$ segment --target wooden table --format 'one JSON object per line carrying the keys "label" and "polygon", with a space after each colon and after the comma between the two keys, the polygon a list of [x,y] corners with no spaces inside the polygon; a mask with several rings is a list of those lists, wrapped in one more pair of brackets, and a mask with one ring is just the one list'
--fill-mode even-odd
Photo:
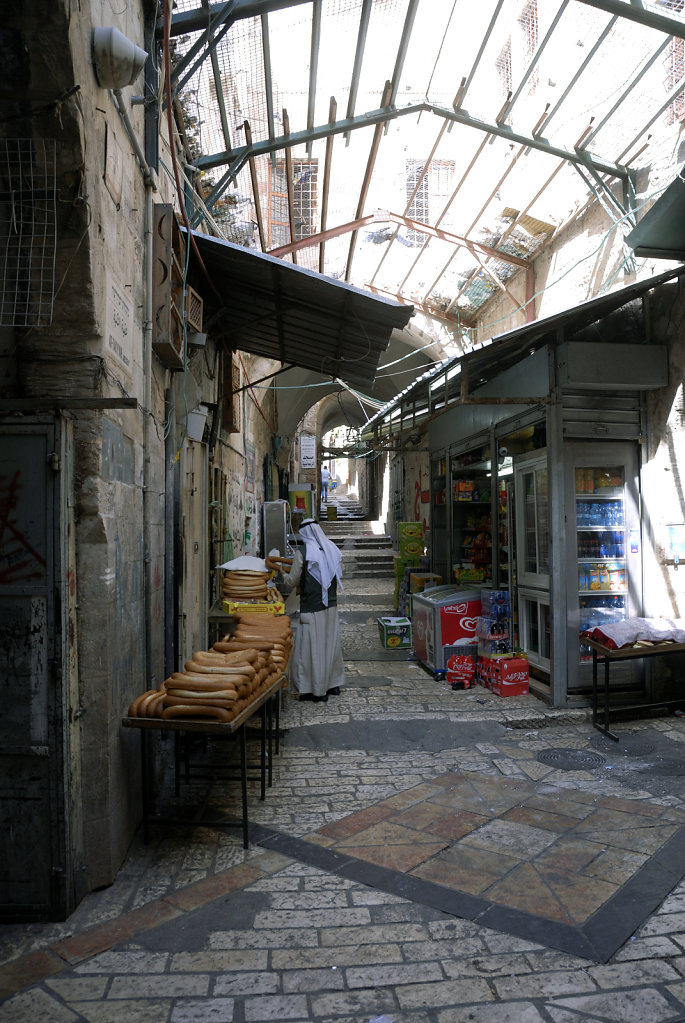
{"label": "wooden table", "polygon": [[[126,717],[122,719],[122,726],[139,730],[141,739],[141,770],[144,843],[149,843],[149,823],[200,826],[242,826],[244,849],[249,847],[249,831],[247,789],[247,780],[259,778],[261,785],[260,799],[265,800],[266,787],[272,784],[272,754],[279,751],[280,697],[286,676],[282,676],[258,696],[230,722],[226,723],[204,719]],[[179,740],[189,735],[227,739],[238,736],[240,747],[239,774],[223,774],[224,778],[241,781],[242,822],[194,820],[175,818],[162,818],[154,815],[148,734],[153,731],[174,732],[175,752],[175,795],[179,795],[181,758]],[[260,770],[258,775],[247,775],[246,724],[258,711],[261,717],[260,742]],[[186,779],[190,769],[186,760]]]}
{"label": "wooden table", "polygon": [[[612,662],[630,659],[647,658],[677,653],[685,651],[685,644],[672,642],[658,642],[649,647],[638,647],[634,646],[611,649],[596,641],[583,636],[582,643],[592,649],[593,661],[592,672],[593,694],[593,726],[610,738],[618,742],[620,738],[609,729],[609,715],[613,709],[624,711],[639,710],[676,705],[685,703],[685,693],[679,699],[665,700],[628,705],[622,705],[612,708],[610,704],[610,666]],[[601,657],[604,663],[603,724],[598,721],[598,662]]]}

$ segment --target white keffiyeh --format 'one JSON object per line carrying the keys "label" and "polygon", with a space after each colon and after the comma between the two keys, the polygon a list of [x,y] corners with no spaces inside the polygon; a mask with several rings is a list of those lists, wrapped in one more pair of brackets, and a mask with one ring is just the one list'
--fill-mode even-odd
{"label": "white keffiyeh", "polygon": [[328,607],[328,589],[336,577],[342,593],[342,558],[339,550],[335,544],[327,538],[321,527],[315,522],[301,524],[299,534],[305,544],[307,566],[309,573],[321,584],[323,605]]}

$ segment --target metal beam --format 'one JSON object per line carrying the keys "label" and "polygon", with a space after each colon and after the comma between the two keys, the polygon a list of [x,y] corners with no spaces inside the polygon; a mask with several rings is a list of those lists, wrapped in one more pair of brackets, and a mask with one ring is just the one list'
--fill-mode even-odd
{"label": "metal beam", "polygon": [[[258,16],[304,3],[310,3],[312,0],[228,0],[228,1],[173,14],[171,19],[170,32],[171,38],[197,31],[201,31],[213,24],[230,22],[232,24],[241,19]],[[157,28],[157,35],[161,34],[162,19],[159,18]]]}
{"label": "metal beam", "polygon": [[[273,102],[273,87],[271,66],[270,45],[270,39],[268,15],[264,14],[261,18],[262,40],[262,49],[264,69],[265,101],[266,101],[268,132],[270,138],[275,135],[275,128]],[[271,154],[271,166],[275,167],[275,154]]]}
{"label": "metal beam", "polygon": [[[296,233],[294,215],[294,193],[291,149],[285,148],[285,170],[288,204],[289,234],[291,243],[295,241],[295,235]],[[283,127],[284,133],[289,133],[289,116],[285,107],[283,110]],[[297,257],[294,250],[292,254],[293,263],[297,264]]]}
{"label": "metal beam", "polygon": [[313,246],[363,227],[377,220],[377,214],[372,214],[321,232],[276,248],[269,250],[267,254],[279,258],[302,249]]}
{"label": "metal beam", "polygon": [[[249,17],[256,17],[274,10],[290,7],[310,0],[228,0],[227,3],[215,5],[207,11],[203,10],[204,23],[198,25],[193,29],[179,27],[179,21],[184,23],[182,14],[172,18],[170,30],[172,36],[182,35],[189,31],[201,30],[201,34],[173,68],[171,79],[173,92],[178,92],[193,75],[209,53],[214,49],[236,21]],[[216,35],[212,33],[218,28]]]}
{"label": "metal beam", "polygon": [[[420,174],[418,177],[404,211],[404,216],[407,216],[421,184],[427,175],[431,164],[438,146],[449,124],[443,120],[440,130],[429,155],[423,166]],[[400,225],[399,222],[387,244],[379,262],[371,278],[371,283],[373,283],[385,260],[398,234]]]}
{"label": "metal beam", "polygon": [[127,409],[138,409],[138,399],[134,397],[100,398],[92,396],[86,397],[77,397],[63,396],[60,397],[4,398],[0,398],[0,411],[7,412],[15,412],[46,411],[63,409],[82,410]]}
{"label": "metal beam", "polygon": [[[356,215],[357,219],[362,216],[381,139],[385,123],[381,121],[376,124],[367,162],[366,168],[360,191]],[[350,240],[344,280],[349,283],[353,258],[357,237],[357,230],[353,230]],[[386,81],[381,102],[383,108],[388,108],[391,86],[391,82]]]}
{"label": "metal beam", "polygon": [[[585,70],[613,28],[617,21],[617,17],[612,17],[609,22],[592,47],[584,60],[573,76],[552,110],[544,121],[542,126],[547,130],[548,126],[559,110],[570,92]],[[538,132],[534,129],[533,134],[537,136]]]}
{"label": "metal beam", "polygon": [[226,146],[230,148],[232,144],[225,103],[225,99],[221,77],[221,73],[215,47],[211,47],[210,55],[216,92],[216,95],[222,129],[222,133]]}
{"label": "metal beam", "polygon": [[[322,189],[321,220],[321,231],[325,233],[327,222],[329,189],[332,164],[332,153],[334,136],[330,135],[326,140],[324,170]],[[324,252],[326,243],[322,240],[319,247],[319,272],[323,275],[325,264]],[[337,104],[335,98],[331,96],[329,108],[329,122],[334,122],[337,110]]]}
{"label": "metal beam", "polygon": [[[307,130],[311,131],[314,127],[315,107],[321,28],[321,0],[313,0],[311,41],[310,48],[310,59],[309,82],[307,110]],[[312,150],[312,141],[307,144],[307,158],[311,160]]]}
{"label": "metal beam", "polygon": [[[249,168],[256,216],[261,250],[266,252],[266,242],[262,214],[258,180],[255,160],[252,156],[249,161]],[[247,143],[251,148],[251,127],[246,120],[243,125],[245,132]]]}
{"label": "metal beam", "polygon": [[[509,126],[487,123],[469,115],[465,111],[448,109],[425,101],[399,108],[391,106],[383,108],[355,117],[315,127],[312,131],[305,130],[255,143],[249,151],[247,147],[237,147],[233,150],[198,158],[196,165],[199,169],[206,170],[221,166],[229,165],[225,178],[230,179],[236,176],[251,156],[260,156],[281,148],[302,145],[325,138],[332,134],[340,134],[407,116],[415,116],[424,111],[504,139],[510,142],[566,160],[571,163],[586,162],[575,151],[552,145],[542,138],[524,135],[513,131]],[[626,168],[619,164],[592,157],[592,162],[597,171],[614,177],[623,178],[627,172]]]}
{"label": "metal beam", "polygon": [[639,83],[647,72],[653,65],[665,49],[669,46],[671,42],[670,38],[666,38],[636,75],[627,87],[622,89],[619,97],[599,123],[583,140],[580,149],[586,149],[589,144],[609,120],[631,92]]}
{"label": "metal beam", "polygon": [[[458,193],[465,182],[476,163],[489,141],[489,136],[486,135],[480,144],[469,163],[460,180],[437,220],[435,225],[437,228],[447,214]],[[398,289],[402,290],[411,274],[430,243],[430,237],[428,237],[422,246],[420,251],[412,263],[407,273],[400,284]]]}
{"label": "metal beam", "polygon": [[[467,235],[475,228],[479,220],[498,191],[521,157],[525,152],[525,147],[520,147],[518,151],[508,165],[495,186],[485,200],[480,209],[473,219],[467,230]],[[435,281],[430,290],[432,291],[437,284],[441,277],[446,271],[456,252],[455,251],[450,258],[441,273]],[[448,313],[462,293],[460,292],[450,303],[447,309]],[[430,294],[429,290],[425,295],[426,299]]]}
{"label": "metal beam", "polygon": [[498,116],[498,122],[504,122],[507,118],[526,85],[531,75],[543,52],[550,40],[555,29],[570,0],[562,0],[561,4],[555,16],[552,21],[542,42],[537,48],[528,67],[525,72],[521,81],[517,89],[503,110]]}
{"label": "metal beam", "polygon": [[430,306],[410,300],[396,293],[393,293],[369,284],[365,284],[364,288],[376,294],[387,297],[400,304],[413,306],[414,310],[422,313],[451,327],[462,327],[467,328],[475,325],[472,321],[462,317],[452,316]]}
{"label": "metal beam", "polygon": [[505,0],[498,0],[486,31],[468,77],[462,81],[458,94],[457,100],[455,100],[455,107],[462,108],[469,88],[476,73],[480,60],[487,45],[497,20],[500,11]]}
{"label": "metal beam", "polygon": [[377,212],[297,241],[269,250],[268,255],[282,257],[303,248],[309,247],[346,233],[355,232],[372,223],[391,222],[431,236],[455,245],[464,246],[487,257],[525,269],[530,264],[525,259],[493,248],[478,242],[387,211]]}
{"label": "metal beam", "polygon": [[685,22],[666,17],[645,9],[642,5],[634,2],[623,2],[623,0],[576,0],[587,5],[635,22],[645,27],[652,28],[677,37],[685,39]]}
{"label": "metal beam", "polygon": [[394,105],[396,98],[399,85],[399,81],[402,73],[410,40],[419,0],[409,0],[402,33],[399,44],[391,84],[391,89],[388,103],[382,105]]}
{"label": "metal beam", "polygon": [[[373,0],[364,0],[361,12],[352,74],[350,84],[347,112],[348,120],[354,116],[359,83],[365,48],[372,5]],[[349,132],[345,132],[345,140],[349,141]]]}
{"label": "metal beam", "polygon": [[[640,139],[661,115],[675,100],[685,89],[685,76],[671,91],[665,100],[650,119],[639,131],[625,148],[619,157],[619,161],[623,161]],[[635,159],[638,154],[633,154],[631,161]]]}

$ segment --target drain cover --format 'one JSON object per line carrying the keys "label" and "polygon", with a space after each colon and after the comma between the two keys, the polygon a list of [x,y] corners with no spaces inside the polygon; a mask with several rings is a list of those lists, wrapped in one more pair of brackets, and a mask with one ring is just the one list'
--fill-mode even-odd
{"label": "drain cover", "polygon": [[619,734],[617,743],[607,736],[599,734],[592,738],[591,743],[594,748],[610,755],[619,755],[637,757],[644,757],[654,752],[655,743],[634,734]]}
{"label": "drain cover", "polygon": [[540,751],[535,758],[540,762],[555,769],[572,771],[583,770],[592,770],[604,765],[607,759],[599,754],[586,750],[560,749],[550,749]]}

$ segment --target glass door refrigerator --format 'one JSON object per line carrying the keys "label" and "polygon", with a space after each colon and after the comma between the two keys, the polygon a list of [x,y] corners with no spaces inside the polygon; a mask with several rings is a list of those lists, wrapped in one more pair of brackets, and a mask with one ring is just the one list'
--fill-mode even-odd
{"label": "glass door refrigerator", "polygon": [[[573,538],[569,544],[567,600],[568,638],[568,690],[587,689],[591,682],[592,650],[579,639],[584,631],[641,614],[642,576],[641,536],[638,494],[638,447],[630,443],[589,443],[568,444],[570,457],[566,477],[566,521]],[[635,682],[641,665],[628,661],[616,663],[611,686]]]}
{"label": "glass door refrigerator", "polygon": [[536,668],[543,678],[549,675],[551,662],[550,565],[551,543],[549,478],[547,452],[542,449],[533,454],[516,459],[514,474],[515,523],[516,539],[516,583],[519,644],[525,652],[532,667]]}

